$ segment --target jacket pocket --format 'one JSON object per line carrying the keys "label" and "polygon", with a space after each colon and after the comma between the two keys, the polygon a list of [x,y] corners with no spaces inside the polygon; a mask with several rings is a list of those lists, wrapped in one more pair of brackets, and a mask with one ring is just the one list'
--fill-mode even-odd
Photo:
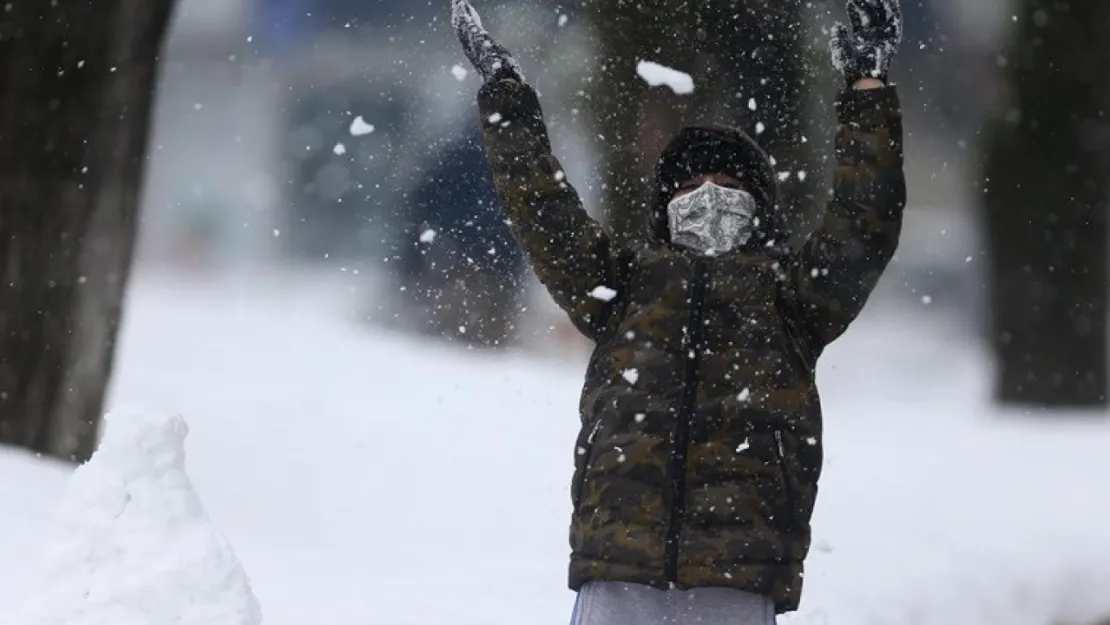
{"label": "jacket pocket", "polygon": [[798,493],[794,487],[793,476],[790,470],[787,458],[787,451],[784,440],[784,433],[780,430],[775,430],[774,435],[775,441],[774,452],[781,476],[782,486],[785,495],[786,505],[785,517],[782,524],[785,529],[792,530],[798,525],[798,518],[801,513],[798,506]]}
{"label": "jacket pocket", "polygon": [[602,424],[602,420],[600,416],[594,419],[588,426],[583,428],[576,446],[576,469],[572,487],[572,502],[573,508],[576,512],[581,506],[595,438]]}

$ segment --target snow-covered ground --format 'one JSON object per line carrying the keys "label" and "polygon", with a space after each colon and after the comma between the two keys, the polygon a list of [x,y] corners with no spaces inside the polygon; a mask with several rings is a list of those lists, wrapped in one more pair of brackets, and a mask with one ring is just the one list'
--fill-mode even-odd
{"label": "snow-covered ground", "polygon": [[[188,424],[186,471],[190,482],[217,532],[226,535],[247,574],[267,625],[333,623],[557,625],[567,623],[573,598],[565,586],[569,491],[581,363],[475,354],[415,343],[348,322],[342,288],[331,281],[306,290],[278,277],[208,284],[141,275],[134,284],[111,405],[121,415],[182,416]],[[970,340],[932,317],[875,306],[824,356],[819,373],[826,411],[827,454],[802,611],[781,622],[815,624],[1015,625],[1090,624],[1096,616],[1110,616],[1110,486],[1110,421],[1090,415],[1049,419],[998,413],[988,403],[983,358]],[[0,453],[0,605],[17,606],[36,591],[34,570],[59,526],[78,536],[84,526],[75,520],[69,470],[10,450]],[[89,539],[120,540],[103,516],[89,516]],[[60,524],[55,516],[68,493]]]}

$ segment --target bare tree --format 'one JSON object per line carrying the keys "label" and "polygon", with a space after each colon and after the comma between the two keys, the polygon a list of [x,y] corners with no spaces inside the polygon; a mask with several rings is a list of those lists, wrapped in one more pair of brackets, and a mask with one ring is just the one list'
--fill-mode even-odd
{"label": "bare tree", "polygon": [[1110,36],[1110,3],[1020,0],[1015,8],[1016,24],[1005,60],[1007,92],[990,121],[986,137],[983,175],[985,230],[990,259],[990,293],[992,334],[997,364],[996,395],[1001,402],[1053,406],[1105,406],[1107,398],[1107,201],[1110,188],[1107,154],[1110,147],[1106,113],[1108,72],[1106,38]]}
{"label": "bare tree", "polygon": [[[806,41],[801,0],[604,0],[590,3],[591,19],[598,36],[598,66],[592,87],[584,93],[605,169],[604,203],[610,213],[606,216],[618,233],[635,229],[631,223],[652,198],[651,169],[665,142],[685,124],[731,125],[751,134],[776,160],[776,169],[786,178],[780,182],[780,206],[799,227],[794,240],[807,234],[803,225],[822,201],[817,195],[825,178],[822,161],[806,140],[805,91],[813,91],[814,72],[806,70],[811,46]],[[665,87],[650,87],[636,74],[639,61],[652,61],[691,74],[696,87],[691,95],[677,95]]]}
{"label": "bare tree", "polygon": [[136,234],[140,193],[161,46],[173,6],[173,0],[59,0],[6,3],[0,10],[0,260],[3,264],[3,281],[0,285],[0,441],[73,462],[86,460],[95,449],[104,396],[109,379]]}

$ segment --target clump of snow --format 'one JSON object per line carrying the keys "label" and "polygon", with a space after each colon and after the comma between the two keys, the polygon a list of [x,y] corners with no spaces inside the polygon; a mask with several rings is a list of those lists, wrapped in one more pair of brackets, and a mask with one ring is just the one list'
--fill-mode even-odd
{"label": "clump of snow", "polygon": [[360,136],[372,133],[375,129],[374,126],[366,122],[361,116],[357,116],[351,123],[349,131],[352,136]]}
{"label": "clump of snow", "polygon": [[617,292],[613,289],[604,285],[598,285],[588,294],[592,297],[599,300],[607,302],[612,300],[616,296]]}
{"label": "clump of snow", "polygon": [[456,64],[450,70],[455,79],[459,81],[463,81],[468,74],[468,70],[460,65]]}
{"label": "clump of snow", "polygon": [[692,93],[694,89],[693,79],[689,74],[649,61],[640,61],[637,65],[637,74],[650,86],[664,85],[672,89],[676,94],[683,95]]}
{"label": "clump of snow", "polygon": [[162,417],[139,414],[112,414],[107,419],[105,437],[90,461],[75,471],[58,514],[54,535],[42,561],[41,582],[26,602],[19,625],[260,625],[261,609],[242,567],[227,539],[211,524],[184,468],[184,440],[189,429],[181,417]]}
{"label": "clump of snow", "polygon": [[339,142],[334,146],[333,150],[334,154],[338,155],[342,155],[346,153],[346,148],[343,143]]}
{"label": "clump of snow", "polygon": [[622,371],[622,377],[630,384],[635,385],[638,380],[639,374],[637,369],[633,368],[629,368]]}
{"label": "clump of snow", "polygon": [[428,228],[423,231],[419,237],[419,241],[423,243],[431,243],[436,239],[437,233],[434,229]]}

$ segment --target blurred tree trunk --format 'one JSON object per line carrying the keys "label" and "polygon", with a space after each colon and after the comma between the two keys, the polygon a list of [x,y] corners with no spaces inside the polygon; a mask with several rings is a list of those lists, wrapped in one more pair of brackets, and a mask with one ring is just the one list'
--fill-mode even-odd
{"label": "blurred tree trunk", "polygon": [[1054,407],[1106,406],[1107,393],[1107,202],[1110,191],[1107,152],[1110,147],[1105,107],[1108,73],[1106,40],[1110,35],[1110,3],[1021,0],[1015,10],[1017,22],[1004,68],[1008,90],[988,125],[983,173],[985,232],[991,262],[990,275],[991,320],[997,369],[995,391],[998,401]]}
{"label": "blurred tree trunk", "polygon": [[[684,125],[707,124],[734,126],[754,137],[776,160],[776,170],[790,178],[780,181],[780,207],[798,227],[794,242],[806,233],[804,226],[822,202],[818,190],[824,179],[823,160],[806,140],[805,91],[814,81],[807,69],[808,48],[800,0],[601,0],[589,4],[590,18],[598,37],[598,68],[584,97],[605,172],[603,197],[609,223],[618,234],[643,228],[637,223],[656,194],[651,168],[668,140]],[[649,87],[636,71],[637,63],[646,59],[692,75],[695,88],[691,95],[676,95],[666,86]]]}
{"label": "blurred tree trunk", "polygon": [[104,397],[109,378],[136,233],[138,206],[161,44],[173,6],[173,0],[40,0],[8,3],[0,14],[0,260],[4,265],[0,295],[0,441],[66,460],[85,461],[95,448]]}

